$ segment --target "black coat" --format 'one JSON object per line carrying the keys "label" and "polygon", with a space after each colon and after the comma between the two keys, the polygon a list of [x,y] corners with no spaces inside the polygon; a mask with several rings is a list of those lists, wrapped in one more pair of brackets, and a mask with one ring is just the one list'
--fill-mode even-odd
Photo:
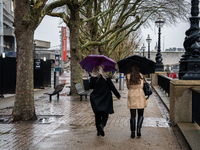
{"label": "black coat", "polygon": [[117,98],[119,98],[121,97],[119,93],[116,89],[110,78],[109,79],[108,77],[106,81],[102,76],[98,79],[97,77],[91,77],[90,82],[90,89],[93,89],[92,93],[90,95],[90,99],[92,108],[94,113],[101,111],[108,112],[106,113],[110,114],[114,113],[113,106],[113,100],[111,90],[114,93]]}

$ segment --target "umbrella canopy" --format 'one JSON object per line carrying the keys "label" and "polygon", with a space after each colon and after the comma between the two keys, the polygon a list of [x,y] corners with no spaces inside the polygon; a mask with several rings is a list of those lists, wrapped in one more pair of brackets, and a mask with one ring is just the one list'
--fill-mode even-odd
{"label": "umbrella canopy", "polygon": [[155,62],[152,60],[142,56],[138,55],[133,55],[124,59],[119,60],[117,63],[119,68],[119,72],[124,73],[125,73],[125,74],[130,72],[130,69],[132,65],[134,65],[138,66],[138,69],[139,67],[141,73],[144,74],[154,73],[155,71]]}
{"label": "umbrella canopy", "polygon": [[103,55],[89,55],[79,63],[82,67],[84,69],[88,71],[92,71],[94,67],[96,67],[102,65],[105,67],[104,70],[105,72],[112,71],[116,71],[115,64],[116,66],[116,62],[114,60]]}

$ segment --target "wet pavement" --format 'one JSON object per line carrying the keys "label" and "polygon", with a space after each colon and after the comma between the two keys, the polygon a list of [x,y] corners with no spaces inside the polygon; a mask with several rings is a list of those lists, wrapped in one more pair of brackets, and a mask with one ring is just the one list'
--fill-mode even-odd
{"label": "wet pavement", "polygon": [[[169,119],[169,113],[155,92],[151,95],[147,108],[145,108],[143,126],[141,130],[142,134],[141,138],[130,139],[130,127],[129,123],[130,115],[126,102],[128,89],[126,87],[122,90],[119,90],[122,99],[118,100],[114,95],[114,114],[110,115],[105,130],[105,137],[96,136],[96,132],[93,113],[90,104],[89,97],[80,102],[80,96],[68,96],[69,88],[65,87],[61,94],[59,101],[55,95],[50,103],[49,96],[44,94],[44,90],[40,90],[35,98],[35,103],[36,113],[38,117],[38,121],[28,121],[12,123],[4,123],[0,121],[0,149],[10,150],[27,149],[33,150],[37,149],[68,150],[110,150],[114,149],[118,150],[125,149],[136,149],[169,150],[173,149],[176,150],[180,150],[182,149],[187,150],[188,148],[182,136],[176,127],[172,126]],[[4,108],[0,108],[0,118],[5,118],[9,116],[12,110],[13,101],[8,97],[10,105],[6,104]],[[60,82],[65,83],[67,87],[70,83],[70,74],[65,72],[60,78]],[[0,105],[4,106],[5,98],[4,100],[0,99]],[[119,89],[119,83],[114,83],[117,89]],[[53,88],[48,88],[49,92]]]}

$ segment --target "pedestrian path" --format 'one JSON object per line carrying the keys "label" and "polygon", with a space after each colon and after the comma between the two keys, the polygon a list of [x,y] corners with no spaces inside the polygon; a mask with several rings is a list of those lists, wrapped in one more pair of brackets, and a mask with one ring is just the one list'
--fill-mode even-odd
{"label": "pedestrian path", "polygon": [[[189,123],[177,123],[177,127],[178,127],[181,133],[185,139],[187,143],[190,148],[191,149],[195,150],[199,150],[200,148],[200,127],[197,123],[193,123],[191,122]],[[167,109],[169,112],[170,110],[170,97],[169,97],[157,86],[155,86],[153,87],[157,94],[160,98]]]}
{"label": "pedestrian path", "polygon": [[[130,139],[130,131],[129,118],[130,114],[126,102],[128,89],[125,86],[124,90],[119,90],[122,99],[118,100],[114,95],[114,114],[110,115],[107,125],[105,128],[105,137],[97,136],[94,121],[94,115],[91,108],[89,98],[81,101],[79,96],[60,96],[59,100],[53,96],[52,101],[48,101],[49,97],[41,92],[35,100],[36,113],[40,121],[31,121],[6,124],[0,123],[0,132],[5,132],[11,130],[9,133],[0,135],[0,149],[6,150],[9,149],[13,150],[18,149],[43,150],[47,149],[54,150],[104,150],[122,150],[120,149],[129,150],[153,149],[164,150],[187,150],[188,148],[180,133],[177,128],[172,126],[169,120],[169,116],[168,111],[160,100],[159,96],[154,92],[150,98],[149,103],[144,113],[144,121],[142,129],[142,134],[141,138]],[[9,116],[12,110],[12,106],[10,107],[0,108],[0,116]],[[117,89],[119,89],[118,83],[114,83]],[[4,102],[0,99],[0,107]],[[10,100],[8,101],[14,101],[14,99]]]}

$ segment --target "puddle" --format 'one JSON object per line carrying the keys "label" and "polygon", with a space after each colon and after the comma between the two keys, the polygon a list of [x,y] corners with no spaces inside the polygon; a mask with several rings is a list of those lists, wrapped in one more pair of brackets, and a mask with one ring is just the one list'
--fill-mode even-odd
{"label": "puddle", "polygon": [[55,131],[52,133],[50,133],[50,135],[61,134],[65,132],[69,132],[71,130],[58,130],[60,131]]}
{"label": "puddle", "polygon": [[49,124],[55,121],[56,121],[61,117],[63,116],[61,115],[59,116],[39,116],[36,122],[36,123],[41,124]]}
{"label": "puddle", "polygon": [[11,119],[10,115],[1,115],[0,118],[0,124],[6,124],[11,123]]}
{"label": "puddle", "polygon": [[[36,124],[34,123],[39,124],[51,124],[53,122],[58,121],[59,118],[63,116],[64,115],[48,115],[42,116],[44,115],[38,115],[38,117],[37,115],[38,119],[33,121],[17,121],[18,123],[27,124],[33,124],[31,123]],[[16,122],[12,122],[11,119],[10,115],[0,115],[0,124],[7,124],[14,123]]]}
{"label": "puddle", "polygon": [[0,123],[10,123],[11,121],[11,119],[9,118],[0,118]]}

